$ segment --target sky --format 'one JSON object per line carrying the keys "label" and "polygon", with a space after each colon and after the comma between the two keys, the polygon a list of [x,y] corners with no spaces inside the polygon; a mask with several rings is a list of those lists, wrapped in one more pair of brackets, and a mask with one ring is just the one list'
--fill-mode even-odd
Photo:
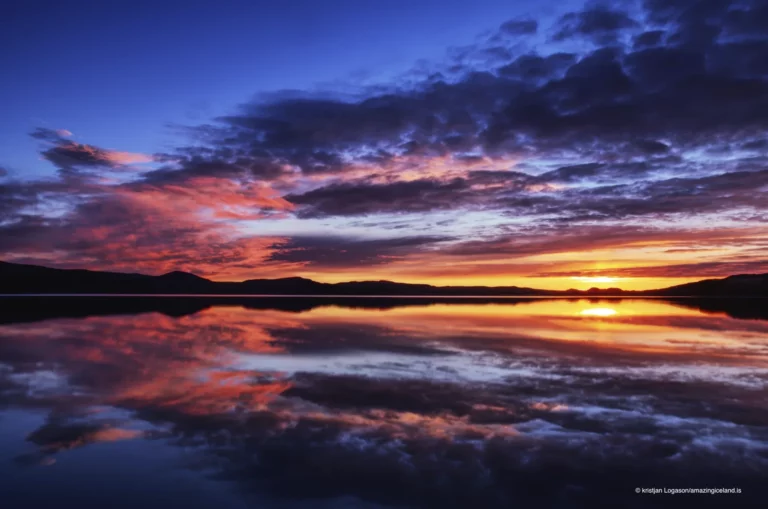
{"label": "sky", "polygon": [[557,289],[598,287],[655,288],[704,278],[768,271],[768,4],[761,0],[624,0],[612,2],[498,1],[250,1],[182,2],[10,1],[0,11],[0,221],[0,260],[51,266],[159,274],[180,269],[218,280],[303,276],[326,282],[380,279],[431,284],[512,285]]}

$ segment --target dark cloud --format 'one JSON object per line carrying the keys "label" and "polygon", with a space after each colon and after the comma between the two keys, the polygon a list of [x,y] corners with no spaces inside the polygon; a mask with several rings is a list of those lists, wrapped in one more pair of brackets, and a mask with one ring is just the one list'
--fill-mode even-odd
{"label": "dark cloud", "polygon": [[633,40],[633,49],[637,50],[649,47],[657,46],[662,43],[665,33],[663,30],[652,30],[636,35]]}
{"label": "dark cloud", "polygon": [[638,140],[633,143],[640,149],[640,150],[648,154],[656,154],[665,153],[669,151],[670,149],[669,145],[665,144],[665,143],[653,140]]}
{"label": "dark cloud", "polygon": [[[648,21],[657,24],[671,24],[678,28],[688,26],[700,26],[707,23],[724,23],[726,14],[735,3],[727,0],[644,0],[643,5]],[[759,2],[748,0],[740,4],[748,9],[759,9]]]}
{"label": "dark cloud", "polygon": [[[576,188],[534,198],[506,197],[499,196],[493,206],[514,211],[519,214],[546,216],[561,221],[585,219],[598,220],[620,220],[635,217],[666,217],[675,215],[690,216],[731,211],[735,209],[763,209],[765,205],[762,190],[768,183],[768,171],[737,171],[696,178],[675,178],[660,180],[638,180],[654,171],[652,166],[642,163],[603,166],[595,162],[582,165],[564,167],[539,176],[541,182],[579,182],[604,183],[604,185]],[[630,181],[622,184],[610,183],[618,181]]]}
{"label": "dark cloud", "polygon": [[61,143],[66,141],[65,137],[61,134],[63,134],[60,130],[48,129],[50,128],[36,127],[30,134],[31,137],[35,139],[52,143],[56,144]]}
{"label": "dark cloud", "polygon": [[383,327],[362,323],[353,323],[340,325],[328,324],[319,324],[309,328],[270,328],[266,329],[274,339],[273,344],[296,354],[322,354],[327,355],[360,352],[387,352],[401,354],[426,356],[451,355],[450,351],[435,345],[414,344],[409,336],[387,327]]}
{"label": "dark cloud", "polygon": [[393,262],[406,256],[432,248],[441,243],[452,240],[448,237],[432,236],[416,236],[387,239],[365,240],[328,237],[296,237],[272,245],[273,252],[269,256],[268,261],[275,261],[301,263],[311,267],[362,267]]}
{"label": "dark cloud", "polygon": [[92,146],[70,142],[66,142],[58,145],[56,147],[46,150],[42,153],[44,158],[48,160],[58,167],[64,168],[81,166],[84,167],[109,167],[114,165],[108,156],[108,152]]}
{"label": "dark cloud", "polygon": [[768,5],[764,2],[738,2],[728,10],[725,20],[725,34],[735,36],[764,38],[765,34],[768,29]]}
{"label": "dark cloud", "polygon": [[506,171],[474,170],[469,172],[463,177],[457,177],[449,180],[427,179],[381,183],[372,183],[368,181],[352,181],[331,185],[313,190],[300,195],[287,195],[286,199],[299,207],[299,217],[347,216],[383,213],[415,213],[454,208],[459,204],[463,207],[494,207],[494,199],[507,194],[521,192],[529,185],[536,184],[539,180],[520,172]]}
{"label": "dark cloud", "polygon": [[636,187],[629,185],[586,191],[574,196],[571,213],[586,212],[614,218],[649,215],[714,213],[738,207],[762,208],[763,196],[753,191],[768,185],[768,170],[755,172],[734,172],[698,178],[680,178],[655,181]]}
{"label": "dark cloud", "polygon": [[587,163],[583,164],[563,167],[546,173],[540,176],[542,180],[552,182],[571,182],[580,180],[597,175],[604,164],[600,163]]}
{"label": "dark cloud", "polygon": [[[92,182],[88,177],[81,174],[65,172],[60,174],[58,178],[33,181],[13,180],[9,179],[0,184],[0,220],[8,221],[0,227],[10,226],[15,221],[24,221],[33,217],[43,221],[49,220],[39,214],[40,208],[51,203],[70,205],[79,203],[103,191],[101,186]],[[49,219],[53,223],[57,219]]]}
{"label": "dark cloud", "polygon": [[763,150],[768,148],[768,139],[757,139],[744,143],[741,148],[747,150]]}
{"label": "dark cloud", "polygon": [[62,171],[72,171],[80,169],[119,169],[127,164],[139,162],[147,162],[151,160],[147,155],[119,152],[101,148],[92,145],[77,143],[66,138],[72,134],[64,130],[53,130],[45,128],[38,128],[29,135],[34,138],[45,142],[45,148],[41,153],[44,158],[49,161]]}
{"label": "dark cloud", "polygon": [[768,260],[753,260],[749,261],[725,261],[703,262],[649,266],[629,267],[601,270],[573,271],[551,271],[538,274],[539,277],[564,277],[609,275],[615,277],[658,277],[681,278],[697,278],[714,277],[719,278],[737,274],[756,274],[768,272]]}
{"label": "dark cloud", "polygon": [[197,148],[188,148],[184,156],[167,156],[175,165],[167,166],[144,173],[142,182],[157,185],[180,183],[193,179],[201,177],[226,178],[230,179],[251,178],[270,180],[274,179],[284,174],[285,170],[283,166],[266,155],[253,154],[249,157],[234,154],[226,150],[216,151]]}
{"label": "dark cloud", "polygon": [[406,182],[396,182],[387,184],[349,183],[336,184],[299,195],[289,195],[285,198],[295,204],[303,207],[300,216],[307,217],[318,217],[336,215],[353,215],[372,214],[384,212],[420,212],[451,208],[458,195],[469,188],[465,180],[457,179],[447,182],[425,179]]}
{"label": "dark cloud", "polygon": [[[521,229],[491,238],[470,241],[450,247],[445,253],[461,256],[472,255],[489,255],[521,256],[569,251],[586,251],[611,247],[642,246],[656,246],[668,248],[674,245],[688,245],[698,248],[720,247],[724,245],[754,245],[761,248],[765,234],[759,227],[748,231],[724,229],[656,228],[649,225],[642,226],[634,225],[589,223],[579,224],[575,222],[564,221],[551,224],[547,223]],[[556,203],[544,202],[532,204],[536,206],[550,206],[557,207]]]}
{"label": "dark cloud", "polygon": [[[51,454],[70,449],[86,446],[93,443],[109,439],[110,435],[117,437],[122,433],[126,436],[130,436],[130,431],[115,429],[114,423],[108,420],[85,422],[69,422],[65,419],[54,417],[27,436],[27,441],[37,445],[45,454]],[[139,434],[134,431],[134,436]]]}
{"label": "dark cloud", "polygon": [[689,77],[706,76],[705,61],[705,54],[676,48],[651,48],[632,53],[627,56],[625,62],[629,75],[636,79],[639,85],[654,86],[662,86],[676,83]]}
{"label": "dark cloud", "polygon": [[510,35],[525,35],[536,34],[538,27],[538,22],[533,19],[519,19],[517,20],[510,20],[503,23],[499,28],[500,32]]}
{"label": "dark cloud", "polygon": [[499,68],[498,71],[501,76],[518,78],[522,80],[535,82],[539,80],[548,80],[562,76],[569,67],[576,62],[577,58],[576,54],[566,53],[556,53],[544,57],[534,54],[522,55],[510,63]]}
{"label": "dark cloud", "polygon": [[555,40],[562,40],[577,36],[582,36],[592,39],[601,44],[609,44],[615,41],[620,33],[624,30],[640,25],[625,12],[607,7],[593,7],[583,11],[567,13],[558,20],[557,32],[553,36]]}
{"label": "dark cloud", "polygon": [[0,183],[0,220],[7,220],[11,217],[18,215],[19,211],[27,207],[36,202],[38,196],[33,192],[31,193],[22,186],[17,184],[9,183]]}
{"label": "dark cloud", "polygon": [[[278,93],[243,106],[238,112],[191,131],[202,143],[166,156],[167,166],[144,175],[148,183],[180,182],[201,176],[272,181],[279,185],[296,171],[309,176],[344,175],[364,168],[392,173],[388,182],[345,181],[287,195],[302,217],[372,214],[394,210],[409,212],[476,206],[479,197],[468,180],[431,178],[397,181],[399,158],[411,156],[415,168],[431,157],[450,157],[459,162],[510,154],[571,161],[563,166],[603,164],[587,177],[598,182],[624,184],[630,179],[648,179],[659,173],[662,156],[680,158],[667,160],[667,173],[715,173],[715,162],[685,160],[685,154],[761,135],[768,127],[768,83],[763,63],[767,40],[757,29],[765,11],[759,2],[744,1],[731,9],[730,2],[649,1],[642,4],[649,23],[644,33],[626,12],[598,5],[564,15],[558,25],[558,38],[585,36],[598,45],[580,53],[527,53],[497,61],[479,70],[468,67],[450,79],[439,73],[346,98]],[[565,211],[573,197],[578,208],[590,198],[571,191],[555,201]],[[532,31],[536,20],[514,20],[503,25],[507,30]],[[549,196],[504,196],[509,200],[547,202]],[[615,43],[626,36],[634,36],[632,48]],[[686,210],[682,205],[661,207],[659,211]],[[492,193],[486,206],[502,203]],[[718,172],[738,169],[736,160]],[[51,133],[39,133],[38,138],[52,138]],[[507,194],[517,190],[512,179]]]}

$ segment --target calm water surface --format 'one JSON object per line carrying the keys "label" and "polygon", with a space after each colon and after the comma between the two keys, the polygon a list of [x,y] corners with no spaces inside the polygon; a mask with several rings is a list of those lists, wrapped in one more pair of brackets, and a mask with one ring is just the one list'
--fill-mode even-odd
{"label": "calm water surface", "polygon": [[[320,299],[119,299],[69,298],[0,298],[0,508],[309,508],[654,507],[694,502],[700,506],[744,506],[768,502],[768,330],[767,301],[731,302],[721,309],[715,304],[653,300],[511,300],[496,302],[358,299],[333,302]],[[635,494],[636,487],[679,488],[739,488],[742,494],[698,495]]]}

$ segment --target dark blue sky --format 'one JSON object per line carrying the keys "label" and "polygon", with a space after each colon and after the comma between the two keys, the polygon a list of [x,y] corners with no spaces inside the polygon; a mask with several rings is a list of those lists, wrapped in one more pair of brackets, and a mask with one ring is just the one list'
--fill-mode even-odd
{"label": "dark blue sky", "polygon": [[0,45],[10,50],[0,52],[0,66],[7,78],[0,82],[3,112],[0,118],[0,142],[4,167],[28,175],[53,169],[38,157],[28,133],[38,126],[68,130],[98,146],[150,153],[166,149],[174,142],[168,123],[187,124],[228,112],[257,93],[287,89],[305,90],[333,82],[352,82],[363,77],[376,81],[410,69],[418,59],[440,60],[451,46],[471,43],[481,32],[497,28],[502,21],[522,15],[545,15],[552,1],[452,0],[399,0],[377,1],[329,0],[249,1],[76,1],[59,2],[22,0],[3,4],[0,37]]}

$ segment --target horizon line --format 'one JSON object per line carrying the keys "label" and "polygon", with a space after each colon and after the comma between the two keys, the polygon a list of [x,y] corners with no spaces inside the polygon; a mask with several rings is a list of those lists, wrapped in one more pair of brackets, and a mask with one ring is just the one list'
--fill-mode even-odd
{"label": "horizon line", "polygon": [[[708,281],[723,281],[730,278],[747,277],[767,277],[768,273],[744,274],[732,274],[721,278],[711,277],[677,285],[639,290],[627,290],[614,286],[602,288],[596,286],[586,289],[569,288],[565,289],[545,289],[526,286],[504,285],[500,286],[478,285],[437,285],[426,283],[408,283],[383,279],[375,280],[357,280],[333,282],[323,282],[301,276],[290,276],[275,278],[255,278],[238,281],[216,281],[194,273],[181,270],[174,270],[157,275],[135,272],[53,267],[28,263],[22,263],[0,260],[0,264],[56,271],[65,273],[82,271],[94,274],[108,274],[126,276],[138,276],[148,278],[163,278],[175,275],[188,276],[213,285],[245,285],[249,283],[299,280],[318,285],[333,287],[340,285],[369,284],[385,284],[422,287],[443,291],[454,289],[458,291],[470,289],[485,290],[491,292],[509,290],[530,291],[529,296],[524,293],[515,295],[489,295],[482,293],[463,295],[432,295],[428,293],[416,295],[394,293],[390,294],[378,294],[330,293],[326,294],[304,293],[264,293],[242,294],[226,292],[220,294],[210,293],[173,293],[165,294],[151,293],[141,294],[131,293],[127,294],[119,293],[55,293],[33,294],[28,293],[0,294],[5,296],[24,295],[42,295],[55,296],[88,295],[96,296],[115,295],[218,296],[245,296],[258,297],[262,296],[325,297],[410,297],[419,298],[452,297],[485,298],[492,297],[551,297],[575,295],[597,295],[602,297],[653,296],[658,291],[660,297],[666,296],[665,292],[671,289]],[[601,292],[613,292],[600,295]]]}

